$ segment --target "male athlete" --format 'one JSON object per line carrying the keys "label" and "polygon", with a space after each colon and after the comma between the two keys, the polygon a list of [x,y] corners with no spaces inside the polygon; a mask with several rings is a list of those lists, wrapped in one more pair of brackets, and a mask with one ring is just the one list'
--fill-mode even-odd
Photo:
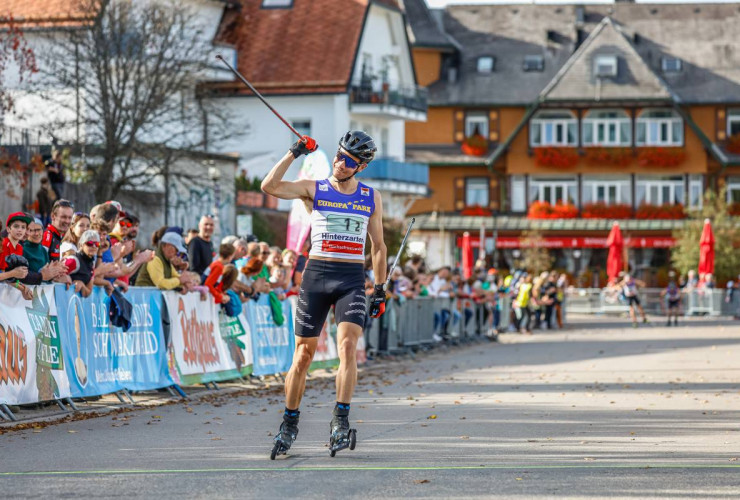
{"label": "male athlete", "polygon": [[295,320],[296,349],[291,367],[286,378],[286,403],[283,422],[275,439],[271,458],[287,452],[298,434],[299,406],[305,390],[306,375],[317,348],[319,336],[331,306],[335,306],[338,348],[340,363],[336,379],[336,402],[330,427],[330,452],[332,457],[338,451],[355,445],[355,429],[350,429],[348,418],[351,400],[357,378],[356,345],[362,334],[366,316],[364,285],[364,253],[366,234],[370,235],[375,284],[370,310],[371,317],[379,317],[385,310],[386,247],[383,240],[382,219],[382,203],[380,193],[358,181],[354,175],[364,170],[375,155],[377,149],[371,137],[362,131],[349,131],[339,140],[339,148],[333,160],[333,173],[329,179],[285,181],[283,177],[293,161],[302,155],[312,153],[317,147],[315,140],[305,136],[294,144],[263,180],[261,188],[264,192],[282,199],[302,199],[310,213],[311,229],[311,247],[300,290]]}

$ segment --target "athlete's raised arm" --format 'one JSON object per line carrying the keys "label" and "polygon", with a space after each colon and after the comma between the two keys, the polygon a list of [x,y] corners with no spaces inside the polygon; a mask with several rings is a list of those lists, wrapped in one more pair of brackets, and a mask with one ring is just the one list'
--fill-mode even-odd
{"label": "athlete's raised arm", "polygon": [[368,232],[371,242],[371,255],[373,266],[375,284],[380,285],[384,283],[386,279],[387,269],[387,249],[384,242],[382,221],[383,211],[381,196],[379,190],[374,190],[374,196],[375,208],[370,218],[368,224]]}
{"label": "athlete's raised arm", "polygon": [[315,182],[311,180],[303,180],[287,181],[283,180],[284,175],[293,161],[302,155],[311,153],[317,149],[317,145],[314,139],[304,136],[293,145],[285,155],[271,170],[263,180],[261,184],[261,188],[264,193],[269,194],[282,199],[313,199],[315,192]]}

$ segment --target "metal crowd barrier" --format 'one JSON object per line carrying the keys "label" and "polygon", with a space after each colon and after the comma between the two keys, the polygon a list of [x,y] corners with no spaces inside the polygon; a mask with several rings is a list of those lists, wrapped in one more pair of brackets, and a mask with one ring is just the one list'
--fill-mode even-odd
{"label": "metal crowd barrier", "polygon": [[[581,289],[569,289],[566,293],[567,310],[572,313],[591,314],[625,314],[629,312],[629,306],[619,290],[588,288]],[[681,313],[687,316],[695,315],[724,316],[740,316],[740,290],[734,293],[731,300],[726,300],[726,289],[706,289],[700,290],[682,291]],[[660,315],[665,314],[667,310],[667,299],[661,295],[663,288],[644,288],[639,290],[640,303],[647,314]]]}

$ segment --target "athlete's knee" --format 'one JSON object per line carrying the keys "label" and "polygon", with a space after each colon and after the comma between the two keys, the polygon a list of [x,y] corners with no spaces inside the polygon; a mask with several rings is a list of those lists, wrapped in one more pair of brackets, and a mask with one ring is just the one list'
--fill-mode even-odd
{"label": "athlete's knee", "polygon": [[340,341],[338,348],[338,352],[340,359],[344,359],[349,360],[356,359],[356,341],[351,338],[345,337]]}
{"label": "athlete's knee", "polygon": [[313,355],[311,348],[307,345],[298,345],[295,352],[293,362],[293,367],[298,371],[303,373],[307,372],[309,368],[312,361]]}

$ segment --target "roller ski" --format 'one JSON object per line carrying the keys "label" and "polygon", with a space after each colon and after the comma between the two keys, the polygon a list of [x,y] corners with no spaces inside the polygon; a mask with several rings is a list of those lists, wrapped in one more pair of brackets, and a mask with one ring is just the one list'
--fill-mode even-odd
{"label": "roller ski", "polygon": [[329,446],[331,458],[335,456],[337,451],[343,450],[347,448],[354,450],[356,446],[356,429],[351,429],[349,426],[348,411],[336,410],[330,425],[331,433]]}
{"label": "roller ski", "polygon": [[286,414],[278,432],[274,439],[274,445],[270,456],[271,460],[275,460],[277,456],[286,454],[291,447],[298,434],[298,429],[299,413],[297,410],[294,415],[288,415]]}

